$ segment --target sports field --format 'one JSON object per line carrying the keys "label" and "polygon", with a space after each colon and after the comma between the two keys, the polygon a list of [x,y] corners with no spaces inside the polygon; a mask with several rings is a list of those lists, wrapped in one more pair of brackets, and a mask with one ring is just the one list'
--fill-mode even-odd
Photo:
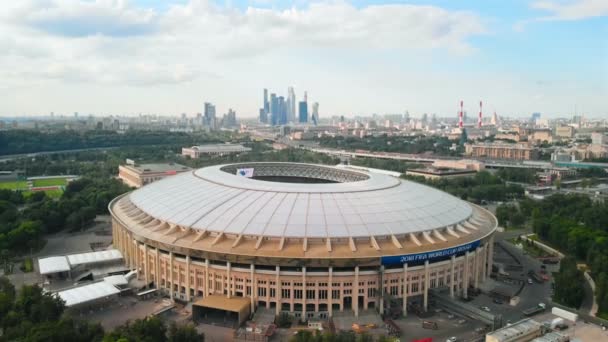
{"label": "sports field", "polygon": [[[48,189],[40,190],[45,192],[48,197],[55,198],[59,198],[63,194],[63,190],[67,183],[66,178],[50,178],[46,179],[37,179],[29,181],[34,188],[43,188],[48,187]],[[0,181],[0,189],[16,190],[21,191],[26,198],[33,192],[28,185],[28,181],[22,180],[18,181]]]}
{"label": "sports field", "polygon": [[28,188],[27,181],[0,181],[0,189],[19,190],[28,190]]}
{"label": "sports field", "polygon": [[37,179],[33,180],[33,186],[36,187],[57,186],[65,186],[67,183],[65,178],[49,178],[47,179]]}

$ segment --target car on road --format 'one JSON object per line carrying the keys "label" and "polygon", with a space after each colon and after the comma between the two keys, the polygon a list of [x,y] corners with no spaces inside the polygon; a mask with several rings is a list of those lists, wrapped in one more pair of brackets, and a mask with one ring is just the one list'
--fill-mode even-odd
{"label": "car on road", "polygon": [[485,306],[481,306],[480,309],[484,311],[489,312],[491,311],[489,307]]}
{"label": "car on road", "polygon": [[530,278],[528,278],[528,284],[532,285],[533,284],[533,280]]}
{"label": "car on road", "polygon": [[492,300],[494,301],[493,302],[496,304],[504,304],[504,301],[502,299],[496,298]]}
{"label": "car on road", "polygon": [[456,342],[457,340],[458,339],[454,336],[449,338],[445,341],[448,342]]}

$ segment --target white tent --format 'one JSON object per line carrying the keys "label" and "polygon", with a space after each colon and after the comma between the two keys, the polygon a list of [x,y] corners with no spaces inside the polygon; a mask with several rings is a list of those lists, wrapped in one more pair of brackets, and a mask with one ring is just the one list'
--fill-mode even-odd
{"label": "white tent", "polygon": [[121,293],[115,286],[108,282],[102,281],[100,282],[94,283],[57,292],[58,296],[65,301],[65,305],[68,307],[112,296]]}
{"label": "white tent", "polygon": [[53,257],[42,258],[38,259],[39,271],[41,275],[45,275],[50,274],[70,271],[70,266],[66,257],[64,256],[55,256]]}

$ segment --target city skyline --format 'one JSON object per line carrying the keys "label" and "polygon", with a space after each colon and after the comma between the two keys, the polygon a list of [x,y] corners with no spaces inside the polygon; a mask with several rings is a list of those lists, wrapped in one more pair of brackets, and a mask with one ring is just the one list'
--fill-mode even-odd
{"label": "city skyline", "polygon": [[497,112],[499,116],[525,117],[540,111],[544,117],[570,117],[576,113],[599,118],[608,116],[608,106],[603,96],[608,92],[608,43],[604,37],[608,34],[608,3],[601,1],[519,1],[497,4],[472,1],[451,2],[442,0],[389,3],[370,1],[305,3],[236,1],[228,4],[193,0],[168,3],[154,0],[104,1],[55,0],[46,2],[22,1],[0,7],[0,47],[6,52],[0,59],[0,116],[44,115],[50,113],[92,113],[98,115],[121,115],[198,113],[204,101],[214,103],[222,114],[233,108],[243,119],[258,116],[260,88],[268,88],[285,95],[285,85],[310,90],[315,98],[309,103],[320,102],[320,117],[402,113],[435,113],[439,116],[457,116],[459,100],[464,100],[466,112],[477,113],[479,100],[484,102],[484,113]]}

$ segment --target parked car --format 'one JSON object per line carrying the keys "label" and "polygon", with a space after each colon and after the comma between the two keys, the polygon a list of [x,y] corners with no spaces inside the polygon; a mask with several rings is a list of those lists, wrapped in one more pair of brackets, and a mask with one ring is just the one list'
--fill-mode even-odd
{"label": "parked car", "polygon": [[494,301],[493,302],[496,304],[504,304],[504,301],[502,299],[496,298],[492,300]]}
{"label": "parked car", "polygon": [[481,306],[480,309],[484,311],[489,312],[491,311],[489,307],[485,306]]}
{"label": "parked car", "polygon": [[449,338],[445,341],[448,342],[456,342],[457,340],[458,339],[454,336]]}

